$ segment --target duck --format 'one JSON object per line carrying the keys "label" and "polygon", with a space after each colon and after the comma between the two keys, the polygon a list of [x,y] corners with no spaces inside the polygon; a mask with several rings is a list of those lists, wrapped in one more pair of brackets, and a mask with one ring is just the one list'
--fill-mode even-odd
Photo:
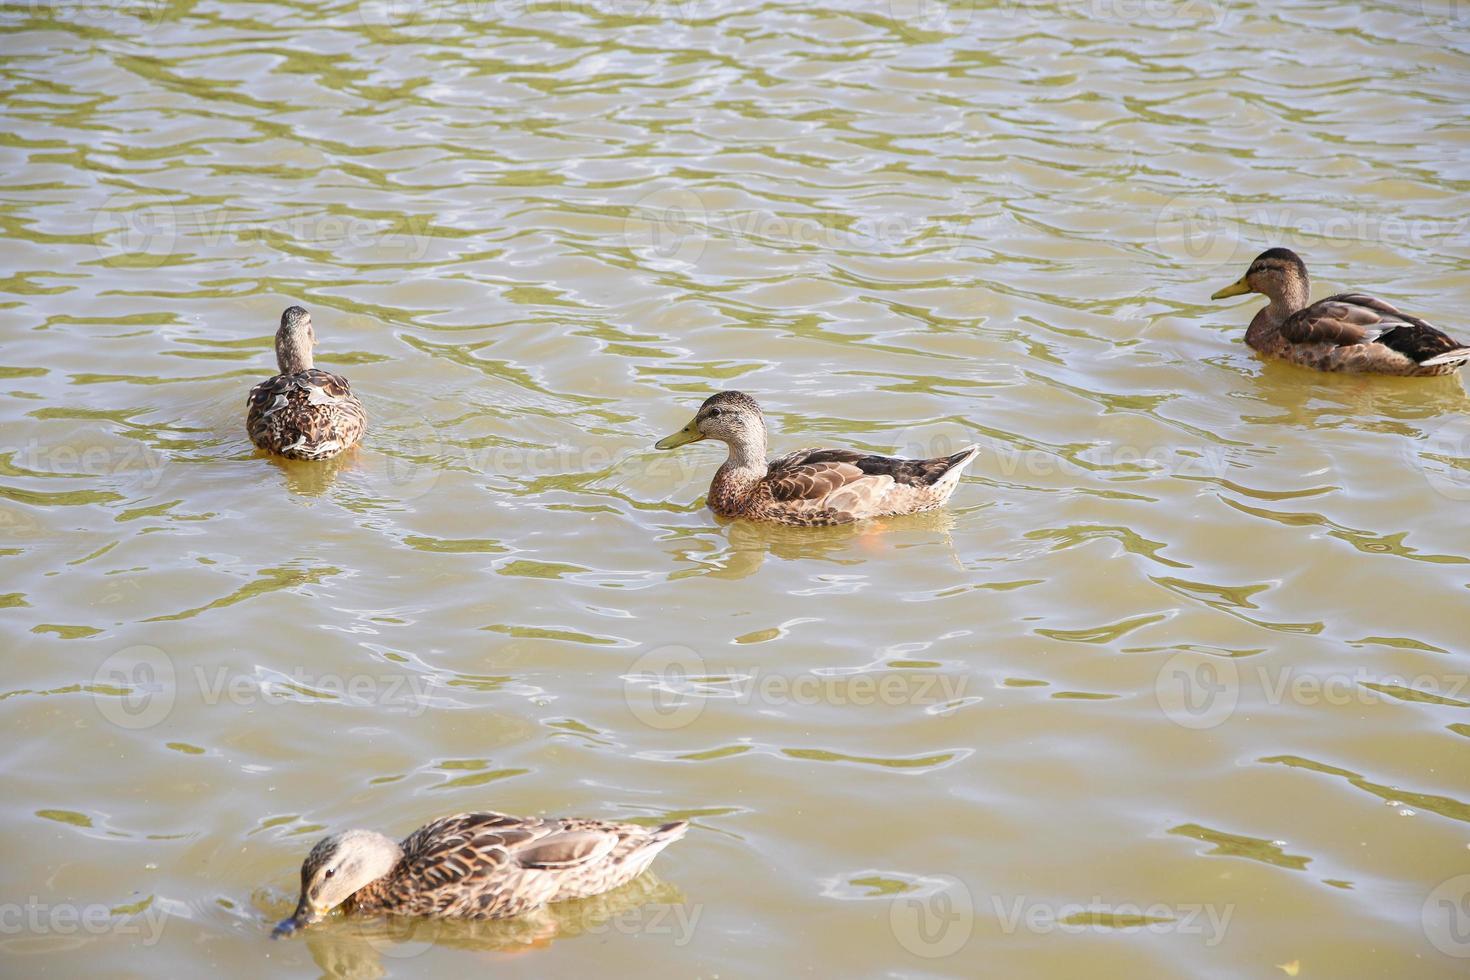
{"label": "duck", "polygon": [[1263,294],[1269,304],[1256,313],[1246,333],[1246,344],[1263,354],[1322,371],[1410,376],[1436,376],[1454,373],[1470,361],[1470,349],[1418,317],[1406,314],[1381,299],[1359,292],[1341,293],[1310,303],[1310,281],[1304,261],[1289,248],[1275,247],[1258,254],[1240,280],[1215,292],[1211,298],[1217,300],[1249,293]]}
{"label": "duck", "polygon": [[254,386],[248,394],[246,428],[252,443],[261,449],[292,460],[328,460],[359,444],[366,426],[366,413],[344,377],[314,367],[312,350],[317,342],[309,311],[294,304],[283,311],[275,342],[279,374]]}
{"label": "duck", "polygon": [[975,459],[981,448],[974,444],[952,455],[929,459],[905,459],[842,449],[803,449],[767,462],[767,426],[757,400],[742,391],[726,390],[708,397],[685,428],[657,442],[654,448],[664,451],[709,438],[726,443],[729,456],[713,477],[707,504],[717,516],[805,526],[841,525],[867,519],[917,513],[941,507],[953,493],[965,468]]}
{"label": "duck", "polygon": [[634,824],[573,817],[554,818],[522,817],[488,811],[456,814],[430,822],[398,841],[373,830],[353,829],[330,835],[316,843],[302,864],[298,905],[292,915],[275,926],[272,938],[284,938],[325,918],[336,907],[353,914],[464,919],[494,919],[515,916],[551,903],[587,897],[611,890],[639,876],[665,847],[683,837],[689,824],[681,819],[652,828]]}

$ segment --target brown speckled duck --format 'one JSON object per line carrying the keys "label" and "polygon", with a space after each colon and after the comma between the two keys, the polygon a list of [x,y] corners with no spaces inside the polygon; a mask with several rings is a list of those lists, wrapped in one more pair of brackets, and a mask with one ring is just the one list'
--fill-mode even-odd
{"label": "brown speckled duck", "polygon": [[492,812],[475,812],[442,818],[423,826],[399,842],[371,830],[348,830],[318,841],[302,864],[299,903],[293,915],[276,925],[272,935],[279,939],[320,920],[339,905],[348,913],[490,920],[517,915],[550,903],[587,897],[616,888],[641,874],[664,847],[684,836],[689,824],[677,820],[652,829],[632,824],[577,818],[523,818]]}
{"label": "brown speckled duck", "polygon": [[1214,300],[1253,292],[1265,295],[1270,302],[1254,316],[1246,334],[1247,345],[1264,354],[1323,371],[1433,377],[1458,371],[1470,358],[1470,350],[1423,320],[1401,312],[1385,301],[1360,293],[1342,293],[1311,303],[1309,277],[1303,261],[1292,250],[1277,247],[1259,254],[1241,279],[1211,295]]}
{"label": "brown speckled duck", "polygon": [[365,411],[344,377],[314,368],[312,352],[316,339],[309,312],[298,305],[285,309],[274,341],[280,374],[253,387],[248,395],[246,428],[252,442],[259,448],[290,459],[305,460],[326,460],[358,444],[365,427]]}
{"label": "brown speckled duck", "polygon": [[768,462],[766,422],[756,401],[740,391],[724,391],[709,397],[684,429],[656,443],[655,449],[670,449],[710,437],[728,444],[729,456],[713,477],[707,505],[720,517],[771,521],[796,525],[837,525],[870,518],[917,513],[941,507],[955,490],[961,475],[980,450],[976,444],[948,457],[912,460],[837,449],[804,449]]}

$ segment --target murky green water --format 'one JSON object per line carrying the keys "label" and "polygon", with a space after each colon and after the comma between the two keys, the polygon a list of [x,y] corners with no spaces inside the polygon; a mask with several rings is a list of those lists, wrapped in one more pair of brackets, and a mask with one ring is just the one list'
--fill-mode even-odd
{"label": "murky green water", "polygon": [[[1461,381],[1321,377],[1255,360],[1240,341],[1255,304],[1207,302],[1264,245],[1295,247],[1327,290],[1362,286],[1469,339],[1470,21],[1463,4],[1095,0],[1053,3],[432,2],[427,5],[32,0],[0,5],[4,124],[0,304],[0,626],[7,641],[0,952],[13,975],[676,976],[1457,976],[1470,959],[1470,701],[1465,630],[1470,568],[1470,406]],[[360,825],[403,834],[434,816],[474,808],[695,822],[693,831],[626,892],[488,926],[330,923],[305,939],[272,944],[268,925],[291,909],[300,858],[324,831]],[[719,526],[701,504],[717,450],[651,451],[714,388],[738,386],[762,399],[777,452],[822,443],[929,454],[975,440],[985,449],[946,512],[850,530]],[[363,451],[335,465],[281,464],[254,455],[242,431],[245,391],[272,370],[270,335],[290,302],[314,311],[321,365],[350,376],[372,416]]]}

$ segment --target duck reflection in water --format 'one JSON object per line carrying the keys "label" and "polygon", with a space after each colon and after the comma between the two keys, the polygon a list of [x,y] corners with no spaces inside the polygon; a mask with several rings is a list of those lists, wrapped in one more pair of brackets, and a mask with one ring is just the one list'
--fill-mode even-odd
{"label": "duck reflection in water", "polygon": [[957,567],[961,562],[950,535],[959,520],[951,511],[938,510],[912,515],[877,519],[835,527],[798,527],[738,520],[720,520],[715,528],[679,529],[674,538],[674,559],[682,565],[669,573],[669,580],[707,575],[725,579],[742,579],[756,572],[769,555],[782,560],[816,560],[839,566],[859,566],[868,560],[886,555],[910,542],[909,535],[923,540],[939,537]]}
{"label": "duck reflection in water", "polygon": [[620,888],[591,897],[552,905],[505,920],[447,920],[394,917],[366,919],[341,917],[304,932],[306,947],[322,976],[367,980],[399,972],[384,965],[412,961],[436,946],[476,952],[498,958],[539,951],[558,940],[587,935],[594,940],[611,932],[646,935],[649,939],[689,940],[682,932],[693,930],[698,912],[686,904],[683,891],[649,871]]}

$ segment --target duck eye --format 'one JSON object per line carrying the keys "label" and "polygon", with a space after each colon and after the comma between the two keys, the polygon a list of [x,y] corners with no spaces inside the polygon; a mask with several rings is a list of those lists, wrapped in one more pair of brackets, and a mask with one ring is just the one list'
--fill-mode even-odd
{"label": "duck eye", "polygon": [[327,868],[324,873],[324,878],[329,879],[333,877],[335,873],[335,868]]}
{"label": "duck eye", "polygon": [[708,413],[708,418],[714,418],[719,417],[722,413],[719,408],[711,408]]}

